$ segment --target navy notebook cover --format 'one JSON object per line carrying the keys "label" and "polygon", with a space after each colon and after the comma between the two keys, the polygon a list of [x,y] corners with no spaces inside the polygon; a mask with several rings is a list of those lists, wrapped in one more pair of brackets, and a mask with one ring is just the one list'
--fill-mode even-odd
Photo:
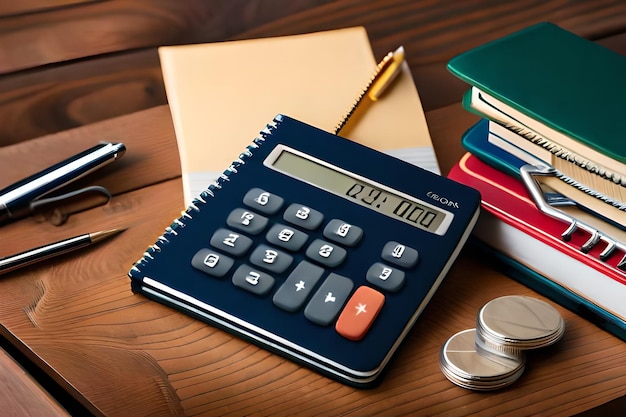
{"label": "navy notebook cover", "polygon": [[[358,385],[371,382],[376,378],[429,300],[466,240],[478,216],[480,197],[477,191],[400,160],[284,116],[280,116],[248,148],[232,166],[175,221],[129,272],[133,290],[239,335],[291,359],[309,365],[332,377],[344,375]],[[419,264],[408,271],[404,286],[396,292],[385,292],[385,304],[365,337],[357,342],[343,338],[330,326],[320,326],[306,319],[302,312],[288,313],[273,305],[271,296],[257,296],[234,286],[229,278],[215,279],[193,268],[190,261],[195,252],[209,243],[213,230],[223,224],[233,209],[242,205],[242,197],[253,187],[261,188],[292,203],[307,204],[325,214],[328,219],[337,218],[357,224],[364,229],[364,237],[357,247],[351,249],[346,261],[331,271],[340,275],[352,277],[355,289],[360,285],[366,285],[365,272],[381,255],[382,242],[394,240],[419,249]],[[264,161],[277,144],[283,144],[411,196],[415,196],[441,209],[454,213],[454,218],[443,236],[406,225],[396,219],[378,214],[367,208],[264,166]],[[275,287],[284,282],[287,272],[277,275]],[[293,253],[295,264],[305,259],[304,253]],[[320,230],[309,231],[311,238],[323,238]],[[445,195],[459,202],[461,208],[452,207]],[[283,222],[277,215],[270,215],[270,221]]]}

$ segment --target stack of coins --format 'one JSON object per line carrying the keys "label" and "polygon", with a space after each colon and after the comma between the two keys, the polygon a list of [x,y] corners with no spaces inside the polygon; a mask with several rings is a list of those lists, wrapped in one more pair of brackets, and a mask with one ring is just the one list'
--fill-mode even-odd
{"label": "stack of coins", "polygon": [[442,372],[451,382],[464,388],[483,391],[503,388],[515,382],[522,375],[525,365],[525,351],[551,345],[560,340],[564,333],[565,327],[562,317],[552,306],[545,302],[531,297],[521,296],[505,296],[491,300],[478,311],[475,329],[467,329],[452,336],[443,346],[440,356],[440,364]]}

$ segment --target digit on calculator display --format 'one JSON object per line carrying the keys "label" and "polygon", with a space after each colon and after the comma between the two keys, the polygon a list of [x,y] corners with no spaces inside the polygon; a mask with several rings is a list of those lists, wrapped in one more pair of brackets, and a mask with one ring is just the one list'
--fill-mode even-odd
{"label": "digit on calculator display", "polygon": [[453,217],[452,213],[442,210],[401,192],[308,155],[283,145],[278,145],[264,161],[264,165],[282,173],[298,179],[304,182],[382,214],[423,230],[440,235],[444,235]]}

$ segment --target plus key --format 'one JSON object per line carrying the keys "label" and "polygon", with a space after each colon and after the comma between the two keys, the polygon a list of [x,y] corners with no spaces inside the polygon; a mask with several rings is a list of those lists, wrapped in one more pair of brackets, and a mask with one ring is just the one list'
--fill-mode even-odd
{"label": "plus key", "polygon": [[356,341],[361,340],[367,332],[384,304],[385,298],[383,294],[367,286],[361,286],[354,293],[345,306],[335,325],[336,331],[345,338]]}

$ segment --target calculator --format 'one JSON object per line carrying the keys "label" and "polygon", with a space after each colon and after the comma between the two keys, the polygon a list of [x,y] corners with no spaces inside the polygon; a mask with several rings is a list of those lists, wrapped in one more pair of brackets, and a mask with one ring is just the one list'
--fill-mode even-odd
{"label": "calculator", "polygon": [[155,241],[129,271],[133,291],[174,308],[339,381],[357,387],[371,387],[379,382],[388,363],[434,294],[462,248],[478,217],[481,197],[476,190],[403,161],[283,115],[278,115],[214,183],[209,186]]}

